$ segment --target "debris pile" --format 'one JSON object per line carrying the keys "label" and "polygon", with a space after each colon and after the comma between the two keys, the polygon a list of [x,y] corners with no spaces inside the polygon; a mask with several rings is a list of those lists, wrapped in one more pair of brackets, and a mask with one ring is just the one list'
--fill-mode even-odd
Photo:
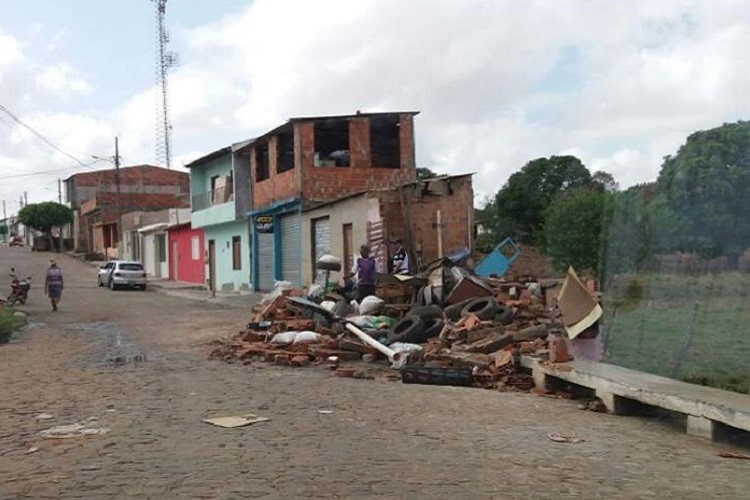
{"label": "debris pile", "polygon": [[[401,288],[404,292],[359,303],[344,295],[320,290],[306,295],[282,282],[256,307],[254,320],[242,331],[229,338],[216,340],[210,356],[230,362],[238,360],[245,364],[262,361],[293,367],[325,365],[340,377],[371,378],[390,367],[399,369],[398,377],[405,383],[476,386],[483,388],[529,390],[533,388],[533,379],[519,367],[520,354],[535,354],[555,363],[566,363],[569,359],[567,344],[568,324],[558,305],[558,297],[569,280],[519,280],[511,282],[496,278],[479,278],[444,259],[429,267],[421,275],[410,277],[379,276],[379,283],[390,289]],[[413,298],[406,304],[402,298],[409,296]]]}

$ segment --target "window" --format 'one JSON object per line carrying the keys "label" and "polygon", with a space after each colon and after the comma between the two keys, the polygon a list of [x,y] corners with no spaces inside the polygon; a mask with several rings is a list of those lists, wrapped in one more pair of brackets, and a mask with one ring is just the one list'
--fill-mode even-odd
{"label": "window", "polygon": [[370,120],[370,134],[372,165],[373,167],[388,168],[400,168],[401,164],[400,159],[400,139],[399,135],[400,129],[399,121],[400,119],[398,115],[388,115],[384,116],[373,116]]}
{"label": "window", "polygon": [[269,158],[268,143],[259,143],[254,149],[255,153],[256,167],[256,182],[260,182],[269,178]]}
{"label": "window", "polygon": [[133,263],[122,263],[118,265],[119,269],[119,270],[128,271],[143,271],[143,268],[141,264]]}
{"label": "window", "polygon": [[160,234],[156,236],[157,241],[158,251],[159,263],[163,263],[167,261],[167,257],[166,234]]}
{"label": "window", "polygon": [[338,166],[345,167],[350,165],[349,136],[349,121],[340,119],[336,120],[329,120],[319,121],[314,123],[314,145],[315,151],[314,166]]}
{"label": "window", "polygon": [[221,176],[217,175],[216,176],[212,176],[210,179],[210,190],[213,191],[217,188],[217,185]]}
{"label": "window", "polygon": [[200,260],[200,237],[196,235],[197,236],[192,236],[191,243],[191,260]]}
{"label": "window", "polygon": [[277,173],[281,173],[290,170],[294,168],[294,141],[291,126],[288,130],[280,132],[276,137],[277,169]]}
{"label": "window", "polygon": [[241,255],[241,236],[232,236],[232,252],[233,266],[233,270],[242,270]]}

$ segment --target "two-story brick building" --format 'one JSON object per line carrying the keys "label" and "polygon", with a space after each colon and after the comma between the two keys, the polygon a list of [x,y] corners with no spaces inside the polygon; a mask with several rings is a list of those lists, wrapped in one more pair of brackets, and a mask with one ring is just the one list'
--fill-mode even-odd
{"label": "two-story brick building", "polygon": [[257,290],[270,290],[276,280],[288,281],[299,287],[303,283],[302,266],[302,210],[311,205],[336,199],[347,194],[402,184],[416,180],[413,116],[418,112],[394,112],[390,113],[358,113],[353,115],[295,118],[236,149],[235,153],[250,160],[238,163],[235,172],[246,171],[241,178],[250,180],[251,208],[247,213],[252,243],[253,266],[251,270],[253,287]]}
{"label": "two-story brick building", "polygon": [[[75,213],[73,228],[74,248],[79,252],[86,253],[109,254],[117,244],[116,223],[117,185],[115,168],[97,171],[77,173],[64,180],[66,199]],[[188,207],[189,201],[190,178],[187,173],[150,165],[138,165],[119,168],[120,200],[121,212],[161,210],[168,208]]]}

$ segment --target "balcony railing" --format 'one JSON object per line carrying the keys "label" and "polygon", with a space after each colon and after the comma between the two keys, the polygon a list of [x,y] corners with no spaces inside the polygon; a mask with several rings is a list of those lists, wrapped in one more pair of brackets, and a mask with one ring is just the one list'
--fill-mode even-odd
{"label": "balcony railing", "polygon": [[192,196],[192,211],[197,211],[206,209],[216,205],[222,204],[233,201],[233,190],[230,186],[210,190],[206,192],[200,193]]}

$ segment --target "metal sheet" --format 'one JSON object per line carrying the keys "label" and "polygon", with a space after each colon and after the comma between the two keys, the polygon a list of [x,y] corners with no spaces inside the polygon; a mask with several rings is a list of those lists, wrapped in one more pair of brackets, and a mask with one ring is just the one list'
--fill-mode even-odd
{"label": "metal sheet", "polygon": [[[322,284],[325,280],[326,271],[316,270],[315,265],[319,258],[326,254],[331,253],[331,242],[330,219],[327,217],[326,217],[313,220],[314,244],[313,266],[314,282]],[[344,270],[345,273],[349,271]]]}
{"label": "metal sheet", "polygon": [[257,257],[258,267],[258,280],[257,289],[264,291],[268,291],[272,290],[275,282],[274,264],[275,260],[274,255],[274,233],[257,233],[258,243],[258,253]]}
{"label": "metal sheet", "polygon": [[290,282],[294,287],[301,287],[301,216],[297,213],[285,215],[280,218],[281,250],[281,274],[282,280]]}

